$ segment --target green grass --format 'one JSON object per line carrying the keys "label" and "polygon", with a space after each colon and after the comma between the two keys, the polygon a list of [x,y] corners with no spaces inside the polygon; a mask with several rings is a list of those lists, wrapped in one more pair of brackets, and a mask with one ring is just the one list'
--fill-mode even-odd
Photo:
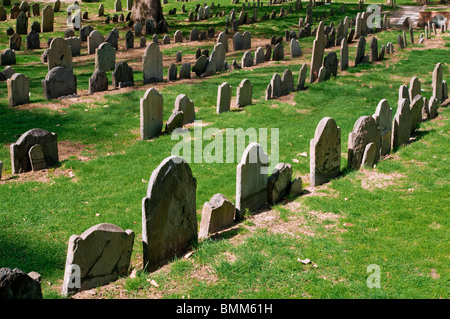
{"label": "green grass", "polygon": [[[303,196],[295,199],[295,208],[281,204],[274,207],[276,223],[287,225],[296,220],[302,221],[288,233],[273,233],[270,227],[258,227],[257,217],[249,213],[243,222],[217,238],[199,242],[192,257],[175,259],[166,270],[149,275],[142,272],[141,205],[151,173],[178,143],[165,134],[151,141],[139,141],[139,101],[148,86],[142,87],[142,72],[135,70],[136,88],[131,92],[111,91],[99,100],[80,100],[64,107],[27,109],[20,107],[8,108],[5,94],[0,96],[0,158],[4,163],[3,176],[11,173],[9,146],[25,131],[38,126],[56,133],[60,142],[77,142],[87,147],[82,154],[92,158],[83,162],[74,156],[64,159],[58,168],[48,174],[71,170],[75,176],[50,176],[48,181],[2,181],[0,213],[0,266],[42,273],[44,298],[57,298],[64,271],[67,244],[71,234],[79,234],[94,225],[105,221],[136,232],[132,261],[138,271],[136,277],[124,280],[122,284],[126,295],[135,298],[144,298],[153,293],[170,298],[279,298],[448,298],[448,253],[448,155],[449,110],[440,108],[440,118],[422,124],[418,141],[401,149],[390,158],[379,163],[374,171],[384,174],[402,174],[394,184],[369,190],[362,188],[363,173],[345,171],[347,137],[359,115],[373,115],[379,101],[386,97],[395,114],[399,85],[407,83],[412,76],[419,76],[424,96],[431,96],[431,72],[437,62],[444,62],[444,79],[449,77],[447,36],[445,48],[425,50],[418,44],[405,50],[398,50],[381,63],[358,66],[330,81],[311,85],[304,91],[293,94],[290,101],[264,100],[264,92],[272,74],[290,68],[296,80],[301,63],[310,63],[312,37],[301,40],[303,55],[300,59],[290,59],[285,45],[286,63],[267,63],[261,68],[237,70],[186,83],[182,82],[157,89],[164,95],[164,122],[168,119],[178,94],[185,93],[194,101],[197,119],[209,124],[202,129],[251,128],[269,128],[279,128],[279,161],[292,164],[295,176],[308,176],[310,159],[298,154],[309,151],[309,142],[320,119],[331,115],[341,128],[343,176],[330,183],[321,192],[326,196]],[[199,220],[203,203],[219,192],[234,202],[236,165],[240,158],[239,153],[232,164],[191,163],[191,168],[197,180],[197,211]],[[217,86],[227,80],[234,90],[243,78],[249,78],[254,86],[253,105],[217,116],[215,109]],[[52,105],[59,101],[43,101],[41,82],[47,72],[47,66],[39,61],[43,49],[34,52],[24,51],[17,53],[18,64],[13,69],[30,77],[31,102]],[[255,37],[264,36],[266,43],[272,34],[284,35],[284,28],[298,24],[298,14],[274,21],[267,20],[256,27],[244,25],[240,31],[251,30]],[[381,282],[383,289],[368,289],[366,285],[368,264],[378,264],[382,272]],[[92,59],[75,67],[80,90],[85,90],[94,65]],[[380,45],[395,40],[400,31],[377,33]],[[336,219],[318,220],[311,212],[333,213],[342,217]],[[92,23],[105,35],[112,27],[93,19]],[[204,23],[204,30],[211,24],[223,29],[218,17]],[[0,50],[7,46],[6,33],[0,32]],[[163,54],[173,56],[180,48],[166,49],[162,45]],[[186,34],[193,24],[181,22],[178,26]],[[183,18],[183,14],[166,17],[170,24]],[[227,13],[231,7],[231,1],[218,1]],[[81,3],[92,12],[99,4]],[[181,50],[188,55],[196,48],[195,44]],[[344,14],[337,13],[329,21],[339,22]],[[112,291],[103,296],[117,299],[117,292]],[[111,13],[113,1],[106,1],[106,10]],[[308,258],[314,263],[305,265],[297,260]],[[200,1],[185,2],[188,10]],[[171,3],[166,8],[181,7],[182,3]],[[355,48],[350,45],[350,60],[354,58]],[[6,93],[6,83],[1,82],[0,91]],[[354,4],[345,15],[354,15]],[[231,57],[239,61],[243,51]],[[154,279],[160,287],[153,286],[148,279]],[[41,37],[61,35],[59,31]],[[263,7],[259,15],[272,9]],[[339,4],[331,4],[338,13]],[[330,10],[328,5],[316,10]],[[126,25],[119,25],[122,35]],[[57,30],[63,30],[61,19]],[[204,279],[194,276],[200,272]],[[315,236],[307,235],[309,229]]]}

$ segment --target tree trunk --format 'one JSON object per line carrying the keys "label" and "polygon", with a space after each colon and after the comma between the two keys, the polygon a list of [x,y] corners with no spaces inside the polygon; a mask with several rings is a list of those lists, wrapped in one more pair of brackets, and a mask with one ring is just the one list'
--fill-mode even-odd
{"label": "tree trunk", "polygon": [[134,3],[132,11],[133,21],[140,21],[148,19],[153,19],[157,25],[157,23],[164,19],[162,11],[161,0],[134,0]]}

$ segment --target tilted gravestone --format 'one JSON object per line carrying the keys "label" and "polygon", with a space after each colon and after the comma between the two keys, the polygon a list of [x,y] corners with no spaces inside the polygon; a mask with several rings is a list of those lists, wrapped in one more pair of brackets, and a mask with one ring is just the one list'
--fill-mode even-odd
{"label": "tilted gravestone", "polygon": [[183,158],[176,156],[169,156],[151,174],[146,196],[142,201],[142,225],[143,259],[144,270],[153,271],[174,258],[183,254],[198,240],[197,229],[196,204],[196,181],[187,162]]}
{"label": "tilted gravestone", "polygon": [[286,196],[289,192],[291,184],[292,172],[292,164],[278,163],[275,167],[272,173],[268,178],[267,187],[267,200],[268,204],[275,204],[282,200],[284,196]]}
{"label": "tilted gravestone", "polygon": [[42,129],[32,129],[21,135],[21,136],[17,141],[10,145],[12,173],[15,174],[31,171],[32,167],[29,155],[29,151],[32,146],[39,144],[42,148],[44,155],[45,162],[47,166],[52,166],[58,164],[58,158],[57,135]]}
{"label": "tilted gravestone", "polygon": [[243,79],[240,83],[237,88],[236,99],[236,106],[237,108],[244,107],[251,104],[252,102],[253,86],[249,80],[247,79]]}
{"label": "tilted gravestone", "polygon": [[218,114],[229,111],[230,110],[231,96],[231,86],[226,82],[225,82],[218,86],[217,104],[216,107],[216,113]]}
{"label": "tilted gravestone", "polygon": [[56,37],[51,40],[50,46],[47,53],[48,68],[49,72],[53,67],[61,66],[66,68],[72,70],[73,67],[72,62],[72,55],[71,48],[67,44],[66,40],[61,37]]}
{"label": "tilted gravestone", "polygon": [[24,104],[28,104],[30,102],[29,97],[29,78],[23,74],[19,73],[14,73],[7,81],[7,88],[9,104],[11,107]]}
{"label": "tilted gravestone", "polygon": [[241,220],[245,214],[246,210],[253,211],[257,210],[267,204],[267,187],[269,158],[259,143],[252,142],[245,149],[240,162],[237,166],[236,177],[236,219]]}
{"label": "tilted gravestone", "polygon": [[76,76],[71,69],[66,68],[62,66],[56,66],[47,73],[46,78],[42,82],[44,98],[48,99],[54,99],[63,96],[72,95],[77,93],[77,83]]}
{"label": "tilted gravestone", "polygon": [[311,63],[310,79],[310,83],[314,82],[318,79],[319,71],[322,65],[325,46],[325,41],[324,26],[322,20],[319,24],[315,39],[313,43],[313,49]]}
{"label": "tilted gravestone", "polygon": [[387,99],[382,99],[377,106],[375,113],[373,117],[380,131],[381,138],[380,151],[380,156],[384,156],[390,153],[391,148],[392,128],[392,108],[390,108]]}
{"label": "tilted gravestone", "polygon": [[194,122],[195,118],[195,113],[194,102],[187,97],[187,95],[183,94],[179,94],[175,100],[175,104],[174,111],[182,111],[183,113],[183,125],[186,124]]}
{"label": "tilted gravestone", "polygon": [[433,71],[432,76],[432,94],[438,101],[440,104],[443,100],[442,84],[443,74],[443,67],[441,62],[437,63]]}
{"label": "tilted gravestone", "polygon": [[304,90],[305,88],[306,79],[307,73],[307,65],[305,62],[301,67],[299,73],[297,87],[296,89],[299,90]]}
{"label": "tilted gravestone", "polygon": [[198,238],[205,238],[212,234],[222,230],[230,226],[234,223],[235,217],[235,205],[222,194],[216,194],[207,202],[205,202],[203,207]]}
{"label": "tilted gravestone", "polygon": [[336,123],[334,119],[330,117],[325,117],[318,124],[315,131],[314,137],[310,142],[310,185],[314,187],[325,183],[338,176],[340,172],[341,152],[341,132],[340,128]]}
{"label": "tilted gravestone", "polygon": [[114,69],[116,62],[115,64],[116,58],[116,49],[108,42],[104,42],[100,44],[100,45],[95,51],[95,69],[106,71],[104,72],[109,71]]}
{"label": "tilted gravestone", "polygon": [[358,40],[357,44],[357,48],[355,60],[355,66],[359,65],[360,64],[368,62],[366,57],[365,55],[365,51],[366,41],[364,36],[361,36]]}
{"label": "tilted gravestone", "polygon": [[355,169],[359,169],[366,151],[366,146],[370,143],[374,143],[376,148],[375,156],[372,162],[375,163],[379,161],[380,147],[381,135],[378,127],[376,123],[374,118],[370,116],[361,116],[355,123],[352,132],[349,133],[348,144],[348,168]]}
{"label": "tilted gravestone", "polygon": [[142,140],[150,139],[157,136],[161,134],[163,123],[163,96],[157,90],[153,88],[149,88],[145,93],[143,97],[140,101],[140,136]]}
{"label": "tilted gravestone", "polygon": [[158,44],[151,42],[147,47],[144,54],[143,59],[143,72],[144,84],[156,82],[163,82],[163,67],[162,54],[159,48]]}
{"label": "tilted gravestone", "polygon": [[281,77],[278,73],[274,73],[272,77],[270,83],[270,91],[269,98],[271,99],[275,99],[283,95],[283,82]]}
{"label": "tilted gravestone", "polygon": [[402,98],[404,99],[399,100],[397,109],[396,113],[394,117],[392,128],[392,149],[397,148],[408,143],[410,138],[411,118],[410,104],[408,99]]}
{"label": "tilted gravestone", "polygon": [[134,77],[132,68],[124,61],[122,61],[115,64],[114,70],[112,74],[112,82],[113,88],[120,88],[130,86],[134,86]]}
{"label": "tilted gravestone", "polygon": [[409,100],[412,101],[413,101],[416,96],[417,95],[421,94],[421,84],[419,79],[415,76],[413,77],[412,77],[410,81],[409,92]]}
{"label": "tilted gravestone", "polygon": [[127,275],[129,269],[135,233],[129,229],[125,231],[121,228],[115,225],[107,223],[102,223],[91,227],[80,235],[72,235],[69,240],[66,261],[64,278],[62,292],[63,295],[72,295],[79,292],[107,284],[118,279],[121,276]]}

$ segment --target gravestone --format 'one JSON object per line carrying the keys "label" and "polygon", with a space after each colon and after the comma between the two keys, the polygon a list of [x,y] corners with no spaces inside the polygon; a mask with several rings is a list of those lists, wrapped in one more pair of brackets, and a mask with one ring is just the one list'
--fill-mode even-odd
{"label": "gravestone", "polygon": [[21,50],[21,44],[22,40],[20,35],[17,33],[15,33],[10,37],[9,42],[9,48],[12,50],[18,51]]}
{"label": "gravestone", "polygon": [[116,62],[115,64],[116,58],[116,49],[108,42],[104,42],[100,44],[100,45],[95,51],[95,69],[99,69],[106,72],[114,69]]}
{"label": "gravestone", "polygon": [[0,300],[20,300],[43,299],[42,295],[41,284],[41,278],[39,274],[35,272],[31,272],[27,274],[21,270],[17,268],[12,269],[10,268],[0,268]]}
{"label": "gravestone", "polygon": [[56,66],[51,69],[47,74],[45,79],[42,82],[44,98],[48,100],[57,98],[63,96],[77,94],[77,88],[76,75],[74,75],[72,70],[62,66]]}
{"label": "gravestone", "polygon": [[318,124],[315,131],[314,137],[310,142],[310,185],[314,187],[325,183],[338,176],[340,172],[341,150],[341,132],[340,128],[336,123],[334,119],[330,117],[325,117]]}
{"label": "gravestone", "polygon": [[281,79],[282,85],[281,89],[282,93],[282,95],[286,95],[290,94],[290,92],[294,91],[294,79],[291,71],[289,70],[291,69],[286,69],[283,73]]}
{"label": "gravestone", "polygon": [[226,82],[225,82],[218,86],[217,104],[216,107],[216,113],[218,114],[229,111],[230,110],[231,96],[231,86]]}
{"label": "gravestone", "polygon": [[211,56],[215,55],[215,67],[216,71],[224,71],[225,69],[225,64],[226,52],[225,48],[223,44],[219,42],[215,45],[212,53]]}
{"label": "gravestone", "polygon": [[163,65],[162,54],[159,48],[158,44],[151,42],[147,47],[144,54],[143,59],[143,72],[144,84],[156,82],[163,82]]}
{"label": "gravestone", "polygon": [[177,67],[175,63],[171,63],[168,69],[168,76],[167,74],[168,81],[173,81],[177,80]]}
{"label": "gravestone", "polygon": [[347,69],[348,69],[348,46],[346,38],[343,38],[341,42],[340,53],[340,70],[343,71]]}
{"label": "gravestone", "polygon": [[372,142],[366,145],[361,163],[361,166],[366,167],[373,167],[376,163],[376,159],[378,150],[376,144]]}
{"label": "gravestone", "polygon": [[129,229],[125,231],[121,228],[115,225],[106,223],[102,223],[91,227],[80,235],[72,235],[69,240],[66,260],[62,294],[71,296],[76,293],[110,283],[118,279],[119,277],[128,275],[135,233]]}
{"label": "gravestone", "polygon": [[192,70],[199,78],[204,73],[208,64],[208,59],[205,55],[201,55],[196,61],[196,62]]}
{"label": "gravestone", "polygon": [[102,4],[100,4],[98,10],[98,17],[100,17],[104,16],[104,5]]}
{"label": "gravestone", "polygon": [[1,53],[0,58],[0,62],[1,66],[8,65],[12,65],[16,64],[16,58],[15,51],[8,48]]}
{"label": "gravestone", "polygon": [[310,83],[314,82],[318,79],[319,75],[319,71],[322,65],[323,58],[325,46],[325,41],[324,26],[322,20],[319,24],[316,35],[316,37],[313,43],[313,48],[311,64],[310,79]]}
{"label": "gravestone", "polygon": [[249,80],[247,79],[243,79],[240,83],[237,88],[236,99],[236,107],[239,108],[244,107],[251,104],[252,102],[253,86]]}
{"label": "gravestone", "polygon": [[93,27],[89,25],[84,25],[80,30],[80,38],[82,42],[86,42],[88,37],[92,31],[94,31]]}
{"label": "gravestone", "polygon": [[189,63],[183,63],[181,66],[179,74],[179,78],[182,79],[190,79],[191,77],[191,64]]}
{"label": "gravestone", "polygon": [[199,32],[197,28],[195,27],[191,30],[189,40],[192,41],[198,41],[199,39]]}
{"label": "gravestone", "polygon": [[419,79],[415,76],[413,77],[412,77],[410,81],[409,92],[409,100],[412,101],[413,101],[416,96],[421,94],[421,84]]}
{"label": "gravestone", "polygon": [[271,79],[268,89],[267,94],[268,98],[273,99],[275,99],[283,95],[283,82],[281,77],[278,73],[274,73]]}
{"label": "gravestone", "polygon": [[281,42],[275,45],[277,46],[274,47],[272,59],[274,61],[283,61],[284,59],[284,48],[282,43]]}
{"label": "gravestone", "polygon": [[52,166],[58,163],[58,158],[57,135],[42,129],[32,129],[21,135],[21,137],[15,142],[10,145],[12,173],[15,174],[31,171],[32,168],[29,156],[29,151],[32,146],[39,144],[42,148],[47,166]]}
{"label": "gravestone", "polygon": [[245,31],[242,36],[242,49],[245,50],[250,50],[251,48],[251,33],[249,31]]}
{"label": "gravestone", "polygon": [[183,94],[179,94],[175,100],[175,104],[174,111],[182,111],[183,113],[183,125],[186,124],[191,123],[195,121],[195,110],[193,101],[188,98],[187,95]]}
{"label": "gravestone", "polygon": [[131,86],[134,86],[134,80],[133,71],[131,67],[124,61],[122,61],[115,64],[114,70],[112,74],[112,84],[113,88],[119,88]]}
{"label": "gravestone", "polygon": [[415,98],[411,101],[410,106],[411,115],[410,128],[410,135],[411,135],[417,130],[422,118],[422,110],[424,106],[424,102],[423,98],[420,94],[415,96]]}
{"label": "gravestone", "polygon": [[95,30],[93,30],[89,35],[87,38],[87,42],[88,46],[87,45],[88,54],[95,54],[96,51],[95,50],[104,42],[104,38],[100,33],[99,31]]}
{"label": "gravestone", "polygon": [[441,62],[437,63],[433,71],[432,76],[432,96],[434,96],[438,101],[440,104],[443,100],[442,82],[443,78],[443,67]]}
{"label": "gravestone", "polygon": [[29,97],[29,78],[23,74],[19,73],[14,73],[7,81],[7,88],[9,104],[11,107],[24,104],[28,104],[30,102]]}
{"label": "gravestone", "polygon": [[32,171],[36,171],[44,169],[48,166],[47,165],[45,161],[45,157],[43,149],[41,145],[37,144],[35,144],[30,148],[29,153],[28,153],[32,169]]}
{"label": "gravestone", "polygon": [[150,88],[145,92],[144,96],[140,101],[140,135],[142,140],[150,139],[157,136],[161,134],[163,123],[163,97],[155,88]]}
{"label": "gravestone", "polygon": [[275,204],[281,201],[288,193],[291,185],[292,173],[292,164],[278,163],[275,167],[267,182],[267,200],[268,204]]}
{"label": "gravestone", "polygon": [[121,0],[115,0],[114,5],[114,11],[117,12],[121,12],[122,10],[122,5]]}
{"label": "gravestone", "polygon": [[25,13],[26,12],[20,12],[16,20],[16,31],[19,35],[20,34],[26,35],[28,32],[28,18]]}
{"label": "gravestone", "polygon": [[379,161],[381,135],[378,127],[376,123],[374,118],[370,116],[361,116],[355,123],[352,132],[349,133],[348,144],[348,168],[353,169],[359,169],[362,163],[362,160],[364,156],[367,144],[374,143],[376,148],[376,153],[375,157],[373,161],[375,163]]}
{"label": "gravestone", "polygon": [[96,69],[93,74],[89,80],[89,94],[92,94],[96,92],[107,91],[108,89],[108,79],[105,71],[98,69]]}
{"label": "gravestone", "polygon": [[370,59],[373,63],[374,62],[378,61],[378,56],[379,58],[378,51],[378,41],[376,37],[374,37],[371,39],[370,46]]}
{"label": "gravestone", "polygon": [[175,43],[179,43],[183,42],[183,36],[182,31],[178,30],[174,33],[174,41]]}
{"label": "gravestone", "polygon": [[65,39],[66,43],[70,49],[72,56],[72,57],[79,56],[80,56],[81,50],[81,39],[78,37],[73,37]]}
{"label": "gravestone", "polygon": [[39,33],[36,32],[32,30],[26,37],[26,45],[28,50],[40,49],[40,44]]}
{"label": "gravestone", "polygon": [[267,186],[269,157],[264,151],[260,144],[252,142],[245,149],[240,162],[237,166],[236,175],[236,219],[241,220],[247,210],[251,211],[255,211],[266,205],[267,199]]}
{"label": "gravestone", "polygon": [[305,87],[307,72],[307,64],[305,63],[303,63],[300,69],[298,79],[297,88],[295,89],[299,90],[303,90],[307,87]]}
{"label": "gravestone", "polygon": [[358,39],[356,55],[355,60],[355,66],[356,66],[365,62],[365,51],[366,41],[363,35]]}
{"label": "gravestone", "polygon": [[72,55],[71,48],[67,44],[66,40],[61,37],[56,37],[51,40],[50,46],[47,53],[48,68],[49,72],[53,67],[62,66],[68,69],[68,70],[72,70],[73,67],[72,62]]}
{"label": "gravestone", "polygon": [[291,57],[293,58],[300,57],[302,54],[300,46],[297,40],[295,39],[291,39],[290,44]]}
{"label": "gravestone", "polygon": [[47,5],[43,8],[42,15],[42,32],[53,32],[54,22],[54,11],[52,6],[51,5]]}
{"label": "gravestone", "polygon": [[225,32],[221,32],[221,34],[220,32],[217,39],[217,43],[222,43],[224,47],[226,53],[227,51],[228,53],[228,40],[227,36]]}
{"label": "gravestone", "polygon": [[128,50],[134,48],[134,35],[130,29],[126,34],[125,38],[125,42],[126,44],[125,46],[127,51]]}
{"label": "gravestone", "polygon": [[255,52],[255,65],[260,64],[265,62],[265,56],[264,51],[262,47],[258,47]]}
{"label": "gravestone", "polygon": [[328,53],[324,60],[324,65],[323,65],[326,69],[326,80],[328,80],[331,76],[332,74],[335,78],[337,75],[337,73],[339,62],[337,55],[334,51],[332,51]]}
{"label": "gravestone", "polygon": [[142,226],[143,260],[145,270],[154,271],[174,258],[183,254],[197,241],[196,190],[197,183],[188,164],[182,157],[170,156],[164,160],[151,174],[146,196],[142,201]]}
{"label": "gravestone", "polygon": [[392,149],[397,148],[408,143],[410,138],[411,118],[410,104],[408,99],[402,98],[404,99],[399,100],[397,109],[394,118],[392,128]]}
{"label": "gravestone", "polygon": [[246,51],[243,56],[241,62],[241,66],[244,67],[252,67],[254,63],[254,61],[253,56],[251,51]]}
{"label": "gravestone", "polygon": [[117,51],[118,49],[118,40],[119,36],[118,31],[115,27],[113,30],[109,32],[105,39],[105,41],[110,43]]}
{"label": "gravestone", "polygon": [[380,156],[384,156],[389,154],[391,149],[392,127],[392,109],[389,105],[387,99],[382,99],[377,106],[375,113],[373,117],[380,131],[380,136],[381,141],[380,148]]}
{"label": "gravestone", "polygon": [[231,201],[227,199],[224,195],[218,193],[213,196],[208,202],[205,202],[203,207],[198,238],[205,238],[212,234],[222,230],[232,225],[234,221],[235,217],[235,207]]}
{"label": "gravestone", "polygon": [[244,49],[244,41],[243,36],[241,33],[237,32],[233,37],[233,47],[234,51],[239,51]]}
{"label": "gravestone", "polygon": [[181,111],[173,111],[170,116],[165,125],[165,134],[169,134],[173,131],[178,128],[181,128],[183,125],[183,112]]}
{"label": "gravestone", "polygon": [[432,96],[429,101],[427,106],[428,108],[428,115],[431,120],[437,116],[437,112],[439,104],[436,98],[433,97],[435,96]]}

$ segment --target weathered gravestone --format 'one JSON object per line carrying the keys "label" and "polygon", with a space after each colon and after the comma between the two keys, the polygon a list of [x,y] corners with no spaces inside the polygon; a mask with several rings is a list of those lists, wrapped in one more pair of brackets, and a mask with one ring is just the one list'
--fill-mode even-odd
{"label": "weathered gravestone", "polygon": [[159,48],[158,44],[151,42],[147,47],[144,54],[143,59],[143,70],[144,84],[156,82],[163,82],[163,67],[162,54]]}
{"label": "weathered gravestone", "polygon": [[107,91],[108,89],[108,79],[105,71],[98,69],[96,69],[89,80],[89,94],[92,94],[96,92]]}
{"label": "weathered gravestone", "polygon": [[291,57],[293,58],[300,57],[302,54],[300,46],[297,40],[295,39],[291,39],[290,44]]}
{"label": "weathered gravestone", "polygon": [[334,119],[330,117],[324,117],[319,123],[315,131],[314,137],[310,142],[310,185],[314,187],[325,183],[338,176],[340,172],[341,150],[341,132]]}
{"label": "weathered gravestone", "polygon": [[340,53],[340,70],[343,71],[347,69],[348,69],[348,46],[346,38],[343,38],[341,42]]}
{"label": "weathered gravestone", "polygon": [[326,68],[326,73],[325,80],[328,80],[331,76],[332,74],[335,78],[337,76],[337,72],[339,64],[339,59],[338,61],[337,54],[333,51],[332,51],[328,53],[324,59],[324,64],[322,65]]}
{"label": "weathered gravestone", "polygon": [[18,34],[22,34],[26,35],[28,30],[28,18],[25,13],[26,12],[20,12],[17,18],[16,23],[16,31]]}
{"label": "weathered gravestone", "polygon": [[125,36],[125,40],[126,46],[125,44],[126,50],[128,50],[134,48],[134,35],[130,29],[126,34]]}
{"label": "weathered gravestone", "polygon": [[42,15],[42,32],[53,32],[54,22],[54,11],[52,6],[51,5],[47,5],[43,8]]}
{"label": "weathered gravestone", "polygon": [[183,113],[183,125],[186,124],[194,122],[195,118],[195,113],[194,102],[187,97],[187,95],[183,94],[179,94],[175,100],[175,104],[174,111],[182,111]]}
{"label": "weathered gravestone", "polygon": [[268,178],[267,187],[267,202],[270,204],[275,204],[282,200],[284,196],[286,196],[289,192],[291,184],[292,172],[292,164],[278,163],[275,167],[272,173]]}
{"label": "weathered gravestone", "polygon": [[142,201],[142,225],[143,259],[144,268],[148,271],[154,271],[174,258],[183,254],[198,240],[196,210],[196,181],[187,162],[183,158],[176,156],[169,156],[151,174],[146,196]]}
{"label": "weathered gravestone", "polygon": [[374,143],[376,148],[374,158],[369,162],[377,163],[379,159],[381,134],[377,125],[374,118],[370,116],[361,116],[355,123],[352,132],[349,133],[348,144],[348,168],[355,169],[359,169],[362,163],[363,158],[366,154],[365,153],[371,148],[366,148],[369,143]]}
{"label": "weathered gravestone", "polygon": [[204,74],[209,61],[207,57],[205,55],[201,55],[196,61],[195,65],[193,66],[192,71],[199,77],[200,77]]}
{"label": "weathered gravestone", "polygon": [[71,48],[67,44],[66,40],[61,37],[56,37],[51,40],[50,46],[47,53],[48,69],[49,71],[55,67],[60,66],[64,67],[70,70],[73,68],[72,63],[72,55]]}
{"label": "weathered gravestone", "polygon": [[40,279],[40,275],[35,272],[31,272],[27,274],[20,269],[0,268],[0,300],[9,300],[16,299],[14,300],[25,299],[43,299],[42,295]]}
{"label": "weathered gravestone", "polygon": [[306,79],[307,73],[307,65],[305,62],[301,67],[299,73],[297,87],[296,89],[299,90],[304,90],[305,88]]}
{"label": "weathered gravestone", "polygon": [[47,73],[46,78],[42,82],[44,97],[48,100],[57,98],[63,96],[77,94],[77,85],[76,76],[71,69],[66,68],[62,66],[56,66]]}
{"label": "weathered gravestone", "polygon": [[384,156],[390,153],[391,148],[392,128],[392,108],[390,108],[387,99],[382,99],[377,106],[375,113],[373,117],[380,131],[380,136],[381,141],[380,148],[380,156]]}
{"label": "weathered gravestone", "polygon": [[284,48],[282,42],[279,43],[275,45],[277,46],[274,47],[272,59],[274,61],[283,61],[284,59]]}
{"label": "weathered gravestone", "polygon": [[253,56],[251,51],[246,51],[243,56],[241,62],[241,66],[244,67],[250,67],[254,65],[254,61]]}
{"label": "weathered gravestone", "polygon": [[433,71],[432,76],[432,94],[438,101],[440,104],[443,100],[442,84],[443,74],[443,67],[441,62],[437,63]]}
{"label": "weathered gravestone", "polygon": [[294,79],[292,73],[290,69],[286,69],[283,73],[281,77],[282,86],[281,87],[282,95],[287,95],[291,93],[294,89]]}
{"label": "weathered gravestone", "polygon": [[16,64],[16,56],[15,51],[8,48],[1,53],[0,58],[1,66],[8,65],[12,65]]}
{"label": "weathered gravestone", "polygon": [[392,128],[392,149],[397,148],[408,143],[410,138],[411,118],[410,104],[408,99],[402,98],[398,103],[397,111],[394,117]]}
{"label": "weathered gravestone", "polygon": [[411,115],[410,128],[410,135],[411,135],[417,130],[422,118],[422,110],[424,106],[424,102],[423,98],[420,94],[415,96],[415,98],[411,101],[410,106]]}
{"label": "weathered gravestone", "polygon": [[174,43],[179,43],[183,42],[183,36],[182,31],[178,30],[174,33]]}
{"label": "weathered gravestone", "polygon": [[9,42],[9,48],[12,50],[18,51],[21,50],[21,44],[22,40],[20,35],[17,33],[15,33],[10,37]]}
{"label": "weathered gravestone", "polygon": [[220,194],[216,194],[207,202],[205,202],[203,207],[198,238],[206,238],[209,234],[213,234],[230,226],[234,223],[235,217],[235,207],[231,201],[227,199],[224,195]]}
{"label": "weathered gravestone", "polygon": [[23,74],[19,73],[14,73],[7,81],[7,88],[9,104],[11,107],[24,104],[28,104],[30,102],[29,97],[29,78]]}
{"label": "weathered gravestone", "polygon": [[243,79],[240,83],[237,88],[236,99],[236,106],[237,108],[244,107],[251,104],[252,102],[253,86],[249,80],[247,79]]}
{"label": "weathered gravestone", "polygon": [[113,88],[119,88],[131,86],[134,86],[134,77],[132,68],[124,61],[122,61],[115,64],[114,70],[112,74],[112,82]]}
{"label": "weathered gravestone", "polygon": [[163,96],[157,90],[153,88],[149,88],[145,93],[143,97],[140,101],[140,135],[142,140],[150,139],[157,136],[161,134],[163,123]]}
{"label": "weathered gravestone", "polygon": [[357,48],[355,60],[355,66],[360,65],[358,64],[366,63],[368,62],[365,52],[366,41],[364,36],[361,36],[358,40],[357,44]]}
{"label": "weathered gravestone", "polygon": [[106,72],[107,71],[113,70],[115,66],[116,54],[116,49],[108,42],[104,42],[100,44],[100,45],[95,51],[95,69],[97,69],[102,70]]}
{"label": "weathered gravestone", "polygon": [[42,148],[44,155],[45,162],[47,166],[52,166],[58,164],[58,158],[57,135],[42,129],[32,129],[22,134],[18,141],[10,145],[12,173],[14,174],[23,173],[32,170],[32,167],[29,155],[30,148],[35,145],[39,144]]}
{"label": "weathered gravestone", "polygon": [[36,32],[32,30],[26,37],[26,46],[28,50],[40,49],[40,44],[39,33]]}
{"label": "weathered gravestone", "polygon": [[236,183],[236,219],[241,220],[245,214],[246,210],[253,211],[257,210],[267,204],[267,187],[269,158],[259,143],[251,142],[244,151],[240,162],[237,166]]}
{"label": "weathered gravestone", "polygon": [[135,233],[129,229],[125,231],[121,228],[115,225],[107,223],[102,223],[91,227],[80,235],[72,235],[69,240],[66,261],[64,278],[62,292],[63,295],[72,295],[79,292],[107,284],[118,279],[121,276],[127,275],[129,269]]}
{"label": "weathered gravestone", "polygon": [[87,38],[88,50],[88,54],[95,54],[95,50],[104,42],[104,38],[100,33],[99,31],[95,30],[93,30],[89,35]]}
{"label": "weathered gravestone", "polygon": [[322,65],[325,45],[325,41],[324,26],[322,20],[319,24],[317,34],[316,32],[316,37],[313,43],[313,47],[311,63],[310,79],[310,83],[315,82],[318,78],[320,69]]}
{"label": "weathered gravestone", "polygon": [[231,86],[226,82],[225,82],[218,86],[217,104],[216,107],[216,113],[218,114],[229,111],[230,110],[231,96]]}
{"label": "weathered gravestone", "polygon": [[34,171],[45,169],[47,166],[43,149],[41,145],[37,144],[35,144],[30,148],[29,153],[28,153],[32,169]]}

